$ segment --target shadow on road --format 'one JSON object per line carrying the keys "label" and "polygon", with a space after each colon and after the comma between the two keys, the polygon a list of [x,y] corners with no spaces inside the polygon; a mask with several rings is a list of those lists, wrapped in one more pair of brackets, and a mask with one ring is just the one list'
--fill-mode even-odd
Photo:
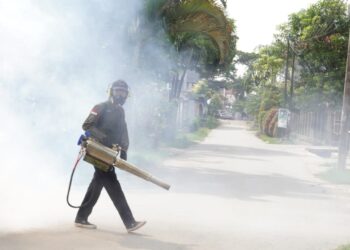
{"label": "shadow on road", "polygon": [[296,154],[284,151],[276,150],[265,149],[252,147],[247,147],[227,145],[211,144],[200,144],[191,148],[191,151],[195,151],[196,154],[211,155],[215,156],[225,154],[229,157],[236,156],[234,155],[245,156],[267,156],[265,157],[274,156],[295,156]]}
{"label": "shadow on road", "polygon": [[[232,198],[244,200],[255,200],[264,201],[266,196],[292,197],[306,199],[323,199],[324,195],[325,189],[311,182],[285,175],[272,173],[268,175],[250,174],[239,172],[210,168],[210,166],[220,166],[226,158],[227,169],[227,159],[232,158],[248,161],[255,161],[268,162],[270,157],[285,157],[288,162],[293,156],[301,157],[299,155],[288,152],[276,150],[258,148],[227,145],[207,144],[201,144],[192,147],[174,159],[174,163],[170,162],[165,166],[161,164],[157,166],[151,163],[139,164],[142,166],[147,166],[146,170],[172,185],[170,192],[210,195],[227,198]],[[138,187],[137,180],[128,176],[124,176],[129,180],[125,181],[131,186]],[[194,162],[201,167],[195,167],[191,166],[191,162]],[[181,162],[181,166],[176,165],[177,159]],[[261,163],[262,168],[265,163]]]}
{"label": "shadow on road", "polygon": [[17,250],[24,249],[23,246],[28,250],[47,249],[54,250],[68,249],[81,250],[91,250],[102,249],[106,250],[111,249],[120,249],[121,246],[130,249],[134,249],[157,250],[161,249],[172,250],[187,250],[194,245],[177,244],[179,243],[157,240],[151,236],[135,233],[117,233],[113,231],[104,230],[72,229],[71,230],[59,231],[34,231],[21,233],[7,234],[4,236],[0,237],[0,249],[13,250]]}
{"label": "shadow on road", "polygon": [[208,195],[226,198],[257,201],[266,201],[265,197],[270,196],[289,197],[307,199],[323,199],[325,191],[324,188],[313,183],[288,176],[277,174],[266,175],[252,174],[248,174],[237,172],[206,168],[201,168],[169,166],[164,168],[157,167],[151,171],[158,174],[156,175],[171,184],[170,192]]}
{"label": "shadow on road", "polygon": [[172,242],[167,242],[158,240],[148,235],[138,234],[139,233],[135,233],[127,235],[120,240],[119,243],[120,244],[125,247],[135,249],[142,249],[157,250],[161,249],[174,250],[185,250],[189,249],[194,245],[188,245],[180,244]]}

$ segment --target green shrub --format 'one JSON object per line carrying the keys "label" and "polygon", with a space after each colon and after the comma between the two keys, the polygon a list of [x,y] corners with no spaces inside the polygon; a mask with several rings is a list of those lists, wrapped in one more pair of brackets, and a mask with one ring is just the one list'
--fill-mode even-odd
{"label": "green shrub", "polygon": [[212,116],[208,116],[205,123],[205,127],[210,128],[208,129],[213,129],[219,126],[219,122],[216,118]]}
{"label": "green shrub", "polygon": [[263,123],[266,115],[267,113],[267,111],[260,111],[258,115],[258,119],[257,124],[258,122],[259,131],[262,133],[264,133],[264,127]]}
{"label": "green shrub", "polygon": [[199,129],[193,133],[188,134],[187,137],[190,141],[200,141],[204,140],[207,136],[209,134],[210,130],[209,128],[201,128]]}
{"label": "green shrub", "polygon": [[178,148],[185,148],[191,145],[192,143],[189,138],[186,134],[184,134],[180,133],[182,134],[177,134],[174,141],[170,144],[172,146]]}
{"label": "green shrub", "polygon": [[203,123],[201,119],[200,118],[196,118],[192,123],[190,129],[191,132],[197,131],[199,129],[203,126]]}
{"label": "green shrub", "polygon": [[211,101],[209,105],[208,106],[208,113],[210,116],[214,116],[218,111],[218,110],[222,109],[223,105],[223,102],[221,98],[220,94],[216,93],[211,97]]}
{"label": "green shrub", "polygon": [[345,245],[341,246],[335,249],[336,250],[350,250],[350,245]]}
{"label": "green shrub", "polygon": [[[267,85],[264,89],[258,92],[259,96],[260,94],[260,105],[258,109],[257,117],[256,121],[258,125],[259,129],[261,133],[266,133],[265,128],[266,127],[265,120],[269,120],[268,121],[269,124],[273,118],[273,115],[269,116],[267,116],[270,110],[280,106],[282,100],[281,97],[281,93],[282,93],[281,89],[275,86],[271,85]],[[259,100],[257,97],[256,100]]]}

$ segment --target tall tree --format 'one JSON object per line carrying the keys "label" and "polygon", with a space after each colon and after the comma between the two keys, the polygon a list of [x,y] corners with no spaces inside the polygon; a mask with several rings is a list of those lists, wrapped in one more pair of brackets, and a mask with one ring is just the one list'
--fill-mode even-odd
{"label": "tall tree", "polygon": [[[295,13],[289,16],[289,21],[281,25],[277,31],[274,42],[269,45],[261,47],[258,53],[258,57],[247,71],[243,78],[254,82],[255,85],[270,84],[281,85],[284,79],[283,72],[288,64],[287,76],[295,75],[295,85],[292,89],[296,96],[296,103],[295,104],[297,108],[310,109],[321,108],[325,105],[339,105],[343,88],[347,45],[348,41],[349,21],[346,12],[346,5],[345,1],[339,0],[321,0],[308,8]],[[291,84],[291,80],[289,76],[286,83]],[[289,63],[285,62],[288,57]],[[288,51],[288,42],[290,46]]]}
{"label": "tall tree", "polygon": [[144,33],[143,38],[137,47],[137,52],[135,57],[139,60],[143,52],[142,48],[146,44],[146,40],[156,37],[163,39],[165,43],[170,42],[174,47],[173,53],[170,55],[176,62],[172,71],[173,73],[171,89],[171,98],[177,98],[180,94],[186,72],[191,69],[207,76],[215,74],[223,70],[230,65],[235,54],[236,37],[234,34],[234,22],[226,16],[224,8],[215,0],[147,0],[145,7],[146,18],[142,22],[146,24],[144,28],[141,27],[137,30]]}
{"label": "tall tree", "polygon": [[347,7],[345,1],[341,0],[321,0],[306,9],[291,15],[288,23],[281,27],[280,32],[280,37],[289,38],[291,42],[292,52],[297,55],[297,61],[300,67],[298,67],[300,78],[298,83],[299,93],[303,93],[304,99],[310,99],[306,96],[314,96],[316,103],[325,102],[335,105],[339,104],[340,96],[343,90],[345,66],[346,60],[349,26],[349,21],[346,12]]}

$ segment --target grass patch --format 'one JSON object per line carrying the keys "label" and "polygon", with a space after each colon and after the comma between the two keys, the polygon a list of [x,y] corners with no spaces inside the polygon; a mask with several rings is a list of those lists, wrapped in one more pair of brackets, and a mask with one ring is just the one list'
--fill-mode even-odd
{"label": "grass patch", "polygon": [[256,136],[265,142],[269,144],[293,144],[296,142],[293,139],[289,138],[281,138],[271,137],[267,135],[258,132],[257,131]]}
{"label": "grass patch", "polygon": [[170,146],[172,146],[176,148],[185,148],[193,144],[195,142],[191,141],[188,137],[188,134],[180,134],[179,136],[178,134],[173,142],[171,142]]}
{"label": "grass patch", "polygon": [[174,141],[170,142],[169,145],[170,146],[177,148],[185,148],[202,141],[207,137],[211,130],[219,126],[220,125],[220,121],[214,117],[210,116],[203,119],[199,119],[195,120],[194,125],[193,123],[192,130],[194,132],[186,133],[178,132],[178,133],[175,138]]}
{"label": "grass patch", "polygon": [[276,138],[268,136],[264,134],[257,134],[258,138],[259,138],[265,142],[271,144],[278,144],[282,143],[282,140],[280,138]]}
{"label": "grass patch", "polygon": [[201,128],[199,129],[193,133],[191,133],[187,134],[187,136],[189,140],[194,142],[199,141],[203,141],[208,135],[210,131],[210,129],[208,128]]}
{"label": "grass patch", "polygon": [[257,136],[262,140],[267,143],[272,144],[280,144],[288,142],[289,142],[291,141],[285,138],[281,138],[271,137],[267,135],[258,133]]}
{"label": "grass patch", "polygon": [[334,167],[324,172],[317,175],[318,177],[322,179],[330,182],[334,184],[343,184],[350,185],[350,170],[346,169],[338,169]]}
{"label": "grass patch", "polygon": [[178,148],[185,148],[196,143],[204,140],[208,135],[210,131],[210,129],[208,128],[199,128],[198,130],[192,133],[179,134],[171,145],[172,146]]}
{"label": "grass patch", "polygon": [[350,244],[348,245],[343,245],[335,249],[336,250],[350,250]]}

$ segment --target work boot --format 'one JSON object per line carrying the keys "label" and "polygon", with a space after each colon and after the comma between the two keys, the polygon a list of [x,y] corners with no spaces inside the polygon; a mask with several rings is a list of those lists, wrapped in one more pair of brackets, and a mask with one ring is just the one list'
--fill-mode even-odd
{"label": "work boot", "polygon": [[139,221],[141,222],[136,221],[132,223],[127,229],[128,232],[132,232],[138,229],[146,224],[146,221]]}
{"label": "work boot", "polygon": [[76,219],[75,222],[75,226],[78,227],[90,229],[95,229],[98,227],[95,225],[90,223],[85,219]]}

